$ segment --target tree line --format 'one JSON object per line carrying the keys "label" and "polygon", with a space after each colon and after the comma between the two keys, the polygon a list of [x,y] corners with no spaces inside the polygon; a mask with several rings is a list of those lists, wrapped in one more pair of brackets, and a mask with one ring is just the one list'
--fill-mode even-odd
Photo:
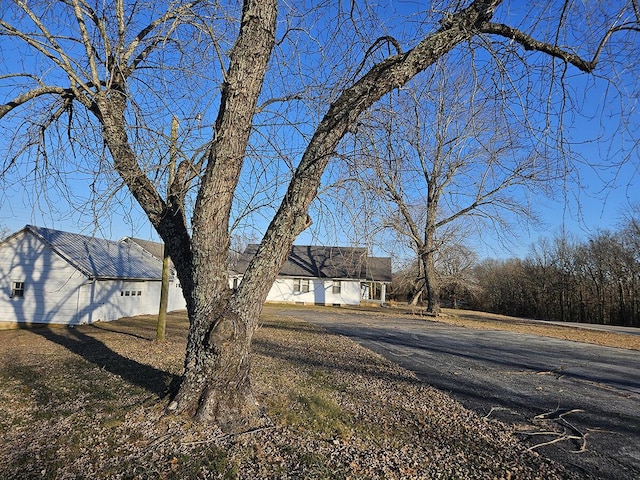
{"label": "tree line", "polygon": [[[440,293],[444,305],[466,308],[507,315],[557,321],[630,326],[640,326],[640,216],[627,219],[616,231],[604,230],[592,234],[583,240],[576,240],[564,233],[552,239],[544,238],[533,245],[525,258],[512,258],[503,260],[487,259],[457,270],[451,265],[465,265],[462,260],[472,254],[464,249],[458,260],[446,253],[438,261],[442,289]],[[395,278],[398,299],[411,291],[401,280],[412,277],[408,268]]]}
{"label": "tree line", "polygon": [[471,307],[498,313],[561,321],[632,326],[640,326],[640,221],[633,219],[617,231],[600,231],[591,235],[584,241],[572,241],[564,235],[551,240],[540,240],[525,259],[511,259],[504,261],[487,260],[476,267],[474,273],[477,282],[480,287],[472,297]]}

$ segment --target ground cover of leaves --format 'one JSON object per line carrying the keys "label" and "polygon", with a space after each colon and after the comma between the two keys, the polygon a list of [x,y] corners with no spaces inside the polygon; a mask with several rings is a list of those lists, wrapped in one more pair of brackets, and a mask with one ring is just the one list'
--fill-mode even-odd
{"label": "ground cover of leaves", "polygon": [[0,479],[203,479],[226,478],[255,479],[374,479],[533,479],[574,478],[561,467],[527,450],[503,424],[478,417],[446,395],[421,383],[411,374],[345,338],[333,336],[300,320],[278,317],[267,307],[254,342],[253,375],[254,388],[267,418],[264,428],[236,435],[225,435],[215,428],[199,426],[182,417],[163,415],[170,389],[180,379],[188,320],[184,314],[169,314],[166,343],[155,343],[155,317],[138,317],[74,328],[41,328],[0,331],[0,459]]}

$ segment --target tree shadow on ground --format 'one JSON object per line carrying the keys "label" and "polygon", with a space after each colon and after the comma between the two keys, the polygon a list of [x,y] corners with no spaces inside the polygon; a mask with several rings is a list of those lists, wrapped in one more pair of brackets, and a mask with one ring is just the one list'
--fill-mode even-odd
{"label": "tree shadow on ground", "polygon": [[99,340],[76,328],[55,329],[47,328],[38,328],[31,331],[36,334],[63,347],[98,367],[118,376],[130,383],[146,390],[160,398],[167,396],[176,389],[180,380],[179,376],[136,361],[126,357],[114,351]]}
{"label": "tree shadow on ground", "polygon": [[375,378],[385,381],[400,382],[414,385],[424,383],[408,371],[400,371],[396,368],[389,368],[392,363],[384,361],[368,361],[358,356],[354,353],[349,360],[332,351],[309,351],[304,344],[299,346],[288,345],[257,337],[253,342],[252,349],[254,353],[275,359],[279,359],[300,366],[312,369],[325,369],[331,371],[339,371],[349,374],[360,375],[366,378]]}

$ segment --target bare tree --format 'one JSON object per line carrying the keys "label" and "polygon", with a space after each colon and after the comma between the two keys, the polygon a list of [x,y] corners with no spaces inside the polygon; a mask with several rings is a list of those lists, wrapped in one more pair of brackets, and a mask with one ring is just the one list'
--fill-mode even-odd
{"label": "bare tree", "polygon": [[472,58],[454,56],[450,61],[441,60],[432,69],[433,77],[410,89],[405,89],[392,96],[359,125],[357,141],[362,142],[351,168],[361,186],[383,199],[387,206],[379,211],[391,212],[378,220],[408,240],[420,263],[420,284],[427,303],[427,311],[437,315],[440,308],[440,282],[436,264],[437,254],[444,246],[457,244],[456,238],[464,235],[474,219],[477,230],[497,225],[503,231],[510,232],[508,218],[534,218],[525,194],[552,192],[553,183],[564,170],[556,163],[559,159],[529,140],[529,129],[523,127],[526,119],[519,119],[508,109],[508,103],[486,88],[487,81],[473,70]]}
{"label": "bare tree", "polygon": [[473,277],[473,269],[476,265],[478,260],[477,254],[470,249],[460,244],[448,245],[439,251],[438,257],[436,261],[436,265],[442,290],[442,297],[449,301],[453,308],[459,308],[461,300],[468,302],[471,297],[475,296],[479,288],[476,283]]}
{"label": "bare tree", "polygon": [[[264,300],[297,235],[311,224],[307,211],[318,190],[324,170],[345,135],[354,129],[360,116],[384,96],[401,87],[454,50],[485,48],[498,66],[519,60],[522,72],[539,73],[536,65],[552,65],[563,72],[593,72],[602,60],[619,60],[608,56],[609,45],[634,43],[629,31],[638,27],[633,2],[596,19],[604,29],[579,41],[579,51],[568,47],[581,28],[591,29],[593,23],[574,23],[585,14],[565,6],[551,19],[555,6],[522,13],[522,25],[503,23],[511,15],[496,14],[501,0],[442,3],[416,13],[411,30],[404,22],[388,23],[376,18],[376,7],[355,2],[331,8],[322,4],[308,13],[282,4],[280,15],[277,0],[245,0],[240,11],[233,2],[143,2],[71,0],[33,3],[15,0],[3,3],[0,32],[3,44],[19,45],[30,52],[29,61],[10,63],[14,71],[2,73],[0,117],[8,128],[21,128],[14,121],[39,118],[27,135],[11,144],[3,173],[30,157],[37,169],[46,166],[46,155],[63,144],[92,145],[95,156],[83,156],[93,172],[114,170],[146,214],[169,250],[185,295],[190,324],[182,383],[167,410],[191,415],[201,422],[215,422],[228,431],[243,428],[257,420],[258,413],[250,382],[250,347]],[[244,168],[272,141],[265,133],[265,123],[282,117],[279,102],[299,102],[309,108],[287,111],[286,125],[296,127],[302,154],[289,154],[283,146],[269,150],[283,152],[282,162],[291,161],[286,191],[273,193],[281,201],[264,233],[259,249],[237,290],[230,289],[227,268],[231,219]],[[189,156],[180,161],[166,196],[159,194],[158,183],[166,182],[166,161],[146,149],[145,138],[157,133],[183,101],[190,100],[187,116],[199,111],[194,96],[204,105],[218,105],[212,133],[203,156]],[[58,127],[55,145],[45,142],[47,130]],[[187,73],[185,65],[198,65],[198,59],[207,62]],[[384,55],[379,48],[383,42],[394,49]],[[397,28],[396,39],[387,28]],[[78,129],[80,117],[86,128]]]}

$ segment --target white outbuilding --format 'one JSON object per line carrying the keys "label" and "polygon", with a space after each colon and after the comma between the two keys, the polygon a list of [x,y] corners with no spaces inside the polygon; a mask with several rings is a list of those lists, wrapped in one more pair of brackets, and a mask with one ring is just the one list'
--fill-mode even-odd
{"label": "white outbuilding", "polygon": [[[141,245],[145,243],[126,238],[119,241],[113,241],[28,225],[0,243],[0,327],[25,324],[51,324],[74,325],[113,320],[126,316],[158,313],[161,285],[162,261]],[[172,275],[169,291],[168,311],[186,308],[181,288],[176,278]]]}

